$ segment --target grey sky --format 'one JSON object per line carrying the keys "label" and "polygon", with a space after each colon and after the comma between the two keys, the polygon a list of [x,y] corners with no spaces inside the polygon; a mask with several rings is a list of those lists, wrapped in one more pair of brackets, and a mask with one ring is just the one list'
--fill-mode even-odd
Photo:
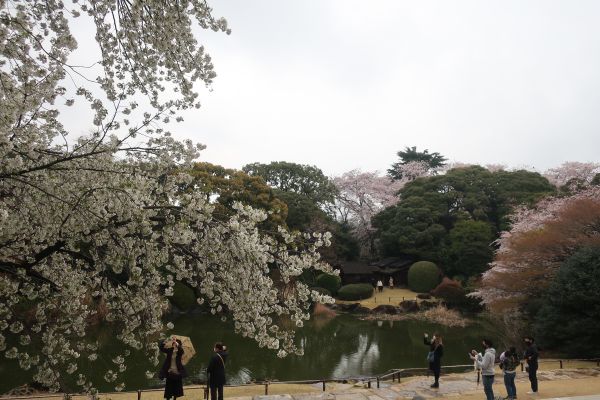
{"label": "grey sky", "polygon": [[233,31],[230,36],[203,31],[201,39],[213,57],[218,75],[211,93],[202,93],[203,108],[183,115],[186,122],[172,127],[179,137],[191,138],[208,146],[202,159],[236,169],[249,162],[283,160],[317,165],[332,176],[354,168],[384,171],[396,158],[396,151],[408,145],[440,152],[453,161],[480,163],[504,163],[511,166],[530,165],[542,170],[567,161],[600,161],[600,1],[450,1],[248,0],[212,0],[215,16],[226,16]]}

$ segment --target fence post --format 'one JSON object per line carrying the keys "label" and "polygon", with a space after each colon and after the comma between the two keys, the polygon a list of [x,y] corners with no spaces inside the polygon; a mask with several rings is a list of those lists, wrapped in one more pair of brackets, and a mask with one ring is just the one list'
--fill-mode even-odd
{"label": "fence post", "polygon": [[141,398],[141,390],[137,390],[137,400],[140,400]]}
{"label": "fence post", "polygon": [[559,360],[560,365],[560,369],[563,369],[563,361],[561,360]]}
{"label": "fence post", "polygon": [[324,379],[322,382],[322,390],[325,391],[326,391],[326,382]]}
{"label": "fence post", "polygon": [[371,381],[369,378],[368,383],[368,388],[371,389]]}
{"label": "fence post", "polygon": [[522,362],[520,364],[521,368],[521,372],[525,371],[524,370],[524,366]]}
{"label": "fence post", "polygon": [[267,381],[265,384],[265,395],[268,395],[268,387],[269,385]]}
{"label": "fence post", "polygon": [[377,378],[377,387],[379,390],[380,386],[380,380],[378,376]]}

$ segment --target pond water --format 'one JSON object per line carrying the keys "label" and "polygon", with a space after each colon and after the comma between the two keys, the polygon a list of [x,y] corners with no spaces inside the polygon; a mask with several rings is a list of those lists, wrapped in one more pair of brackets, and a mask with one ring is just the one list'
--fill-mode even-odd
{"label": "pond water", "polygon": [[[211,355],[214,342],[221,341],[227,345],[230,354],[227,369],[228,384],[242,383],[254,380],[295,380],[366,376],[380,374],[394,368],[425,367],[428,349],[423,343],[423,333],[439,332],[443,337],[445,348],[443,365],[470,364],[467,354],[472,348],[481,349],[481,337],[490,333],[485,324],[476,323],[465,328],[450,328],[419,321],[364,321],[350,315],[342,315],[329,319],[316,318],[297,331],[297,340],[304,349],[304,357],[290,356],[280,360],[273,351],[259,348],[255,341],[234,334],[232,324],[207,315],[186,315],[175,318],[175,333],[191,337],[198,354],[186,365],[191,380],[204,379],[206,366]],[[145,370],[157,370],[141,356],[130,362],[123,378],[127,384],[126,391],[160,386],[160,380],[145,378]],[[12,362],[0,360],[0,393],[30,381],[31,375],[19,370]],[[100,330],[100,340],[109,350],[116,347],[117,343],[107,330]],[[101,391],[111,391],[114,385],[105,384],[99,371],[95,382]],[[110,357],[103,361],[110,366]]]}

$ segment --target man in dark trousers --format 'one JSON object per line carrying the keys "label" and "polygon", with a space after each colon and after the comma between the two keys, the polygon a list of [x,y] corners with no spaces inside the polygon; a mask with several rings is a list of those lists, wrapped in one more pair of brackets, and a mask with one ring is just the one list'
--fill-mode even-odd
{"label": "man in dark trousers", "polygon": [[538,370],[538,350],[536,346],[532,337],[526,336],[524,340],[526,347],[523,358],[527,363],[527,369],[531,386],[531,390],[528,394],[538,394],[537,368]]}
{"label": "man in dark trousers", "polygon": [[213,349],[214,353],[207,368],[208,382],[210,389],[210,396],[211,400],[223,400],[223,387],[225,383],[225,365],[228,354],[225,347],[221,342],[216,342]]}

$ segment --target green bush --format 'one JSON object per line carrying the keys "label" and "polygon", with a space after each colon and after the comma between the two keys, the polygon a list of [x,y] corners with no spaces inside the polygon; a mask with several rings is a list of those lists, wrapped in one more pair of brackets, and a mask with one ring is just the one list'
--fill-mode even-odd
{"label": "green bush", "polygon": [[170,302],[178,309],[182,311],[188,311],[196,305],[196,297],[194,292],[191,288],[180,282],[176,280],[174,287],[174,293],[172,297],[170,297]]}
{"label": "green bush", "polygon": [[413,264],[410,268],[408,274],[408,284],[411,290],[420,293],[426,293],[432,290],[440,283],[441,277],[441,273],[438,267],[434,263],[427,261],[420,261]]}
{"label": "green bush", "polygon": [[338,290],[337,295],[340,300],[359,300],[366,299],[372,296],[374,288],[371,284],[350,284],[343,286]]}
{"label": "green bush", "polygon": [[324,273],[317,276],[316,281],[315,279],[316,286],[327,289],[331,294],[336,295],[341,285],[341,278],[337,275],[333,275]]}

